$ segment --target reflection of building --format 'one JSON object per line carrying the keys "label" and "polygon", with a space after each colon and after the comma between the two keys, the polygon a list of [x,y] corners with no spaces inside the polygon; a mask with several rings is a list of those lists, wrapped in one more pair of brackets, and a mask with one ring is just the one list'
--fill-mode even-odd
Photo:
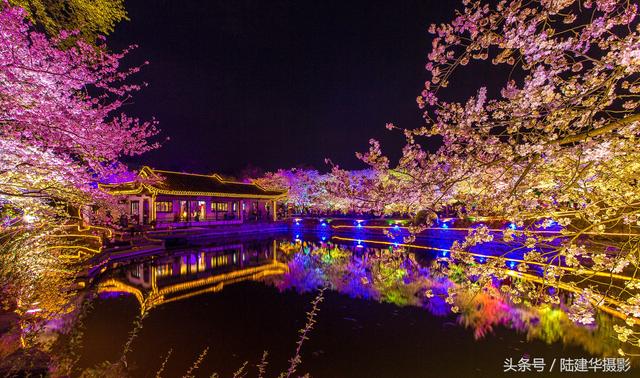
{"label": "reflection of building", "polygon": [[158,228],[170,226],[187,225],[237,224],[253,221],[276,221],[277,200],[285,196],[284,192],[266,190],[256,184],[227,181],[216,174],[204,175],[155,170],[145,166],[139,173],[140,178],[139,182],[117,184],[101,185],[103,189],[113,194],[127,196],[123,203],[126,207],[126,213],[130,215],[130,221],[139,224],[155,224]]}
{"label": "reflection of building", "polygon": [[288,270],[288,265],[277,261],[277,248],[274,242],[267,245],[247,247],[239,244],[203,248],[196,251],[159,258],[151,261],[132,265],[118,277],[104,280],[98,285],[98,293],[129,293],[134,295],[140,304],[143,312],[161,304],[180,300],[204,293],[220,291],[225,285],[248,280],[257,280],[267,276],[285,274]]}

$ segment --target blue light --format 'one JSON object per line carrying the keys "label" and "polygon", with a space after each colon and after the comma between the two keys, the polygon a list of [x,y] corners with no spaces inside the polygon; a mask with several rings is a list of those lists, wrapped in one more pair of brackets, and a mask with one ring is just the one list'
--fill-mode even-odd
{"label": "blue light", "polygon": [[361,223],[358,223],[357,226],[359,228],[363,227]]}
{"label": "blue light", "polygon": [[324,237],[323,235],[321,238],[322,241],[325,241],[326,239],[325,235]]}
{"label": "blue light", "polygon": [[324,222],[322,222],[321,225],[322,226],[324,227],[328,225]]}
{"label": "blue light", "polygon": [[516,230],[517,228],[516,224],[512,222],[512,223],[509,224],[508,228],[513,229],[511,230]]}
{"label": "blue light", "polygon": [[398,230],[400,227],[398,224],[395,224],[394,227],[394,229]]}
{"label": "blue light", "polygon": [[295,237],[297,239],[299,239],[299,234],[296,234]]}
{"label": "blue light", "polygon": [[517,263],[514,261],[510,261],[506,264],[510,267],[509,268],[513,269],[516,267]]}
{"label": "blue light", "polygon": [[478,259],[479,263],[483,263],[486,262],[486,258],[484,257],[479,257]]}
{"label": "blue light", "polygon": [[441,254],[442,257],[447,257],[448,253],[447,251],[442,251]]}
{"label": "blue light", "polygon": [[395,242],[394,245],[396,247],[400,246],[399,245],[399,243]]}
{"label": "blue light", "polygon": [[448,227],[447,223],[442,223],[441,227],[444,229],[448,229]]}

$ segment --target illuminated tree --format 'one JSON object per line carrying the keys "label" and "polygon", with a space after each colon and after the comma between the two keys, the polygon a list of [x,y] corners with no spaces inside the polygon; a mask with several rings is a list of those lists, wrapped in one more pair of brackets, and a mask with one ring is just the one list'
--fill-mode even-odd
{"label": "illuminated tree", "polygon": [[333,166],[330,174],[326,175],[324,181],[326,197],[325,202],[330,205],[326,206],[335,209],[345,213],[363,213],[372,211],[380,214],[386,209],[388,210],[391,205],[387,191],[382,176],[386,175],[386,171],[372,169],[353,171],[344,170],[337,166]]}
{"label": "illuminated tree", "polygon": [[269,190],[283,190],[287,191],[287,197],[284,203],[293,207],[297,213],[301,213],[313,206],[315,208],[313,199],[318,195],[320,175],[317,171],[294,168],[289,170],[281,169],[275,172],[270,172],[259,178],[255,179],[255,183]]}
{"label": "illuminated tree", "polygon": [[[375,190],[371,190],[372,186],[385,182],[380,177],[381,172],[373,169],[350,171],[344,170],[335,165],[331,172],[326,174],[321,174],[314,170],[294,169],[271,172],[255,180],[256,183],[268,189],[277,190],[287,190],[287,196],[286,203],[294,207],[296,213],[301,214],[311,212],[318,214],[326,214],[334,212],[349,213],[359,213],[368,212],[374,209],[380,214],[385,210],[394,209],[393,205],[386,202],[388,196],[379,194],[384,185],[379,185]],[[392,192],[394,187],[383,187],[388,192]]]}
{"label": "illuminated tree", "polygon": [[49,39],[43,34],[35,31],[25,19],[26,13],[22,8],[5,6],[0,11],[0,184],[0,287],[3,305],[33,317],[47,317],[56,312],[69,310],[70,285],[82,261],[100,250],[102,237],[110,231],[92,225],[109,222],[108,208],[114,208],[115,199],[105,195],[97,188],[97,183],[126,174],[127,170],[119,161],[120,157],[136,155],[157,147],[146,140],[157,133],[154,122],[142,122],[120,113],[120,108],[139,87],[124,81],[139,68],[123,71],[118,62],[127,53],[111,54],[80,39],[64,51],[58,48],[59,43],[72,35],[62,32],[59,38]]}
{"label": "illuminated tree", "polygon": [[123,0],[67,0],[63,1],[55,0],[9,0],[10,4],[21,7],[27,11],[28,17],[35,25],[43,29],[49,36],[57,36],[62,31],[79,31],[82,38],[88,42],[95,43],[98,36],[110,34],[118,22],[128,19]]}
{"label": "illuminated tree", "polygon": [[[403,130],[407,140],[400,162],[393,168],[374,140],[368,153],[359,156],[373,168],[381,181],[368,186],[379,200],[413,215],[421,211],[429,212],[425,228],[448,206],[454,206],[461,217],[484,217],[505,230],[497,233],[485,225],[471,230],[465,241],[454,244],[451,264],[465,270],[468,286],[491,285],[494,276],[504,280],[515,300],[556,303],[559,294],[549,294],[543,287],[569,285],[565,288],[576,292],[570,315],[575,322],[593,322],[593,312],[608,297],[615,300],[607,303],[626,317],[628,327],[617,328],[620,339],[637,345],[640,320],[640,288],[636,271],[640,262],[640,188],[638,184],[640,115],[638,111],[640,91],[640,36],[637,17],[637,4],[624,0],[544,0],[528,2],[502,1],[493,6],[479,1],[464,1],[464,7],[451,22],[428,28],[434,36],[426,67],[431,75],[417,101],[424,114],[425,126]],[[505,77],[504,83],[487,83],[465,102],[445,101],[458,69],[489,59]],[[509,254],[522,257],[516,274],[530,274],[535,263],[544,266],[541,284],[524,284],[505,272],[504,260],[491,260],[480,268],[468,252],[489,242],[505,244]],[[439,136],[444,143],[436,153],[428,153],[421,145],[423,137]],[[602,274],[610,274],[610,283],[597,283]],[[613,274],[625,273],[630,279],[613,279]],[[390,123],[388,129],[400,129]],[[377,205],[370,210],[381,211]]]}

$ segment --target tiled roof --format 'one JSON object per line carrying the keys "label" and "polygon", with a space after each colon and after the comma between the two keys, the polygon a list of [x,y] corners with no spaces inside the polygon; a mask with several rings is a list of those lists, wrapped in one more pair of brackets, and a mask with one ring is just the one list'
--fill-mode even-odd
{"label": "tiled roof", "polygon": [[159,182],[148,185],[162,192],[199,193],[225,194],[236,195],[259,196],[280,196],[285,192],[266,190],[255,184],[226,181],[221,179],[218,175],[204,175],[185,173],[157,170],[147,168],[148,172],[159,178]]}

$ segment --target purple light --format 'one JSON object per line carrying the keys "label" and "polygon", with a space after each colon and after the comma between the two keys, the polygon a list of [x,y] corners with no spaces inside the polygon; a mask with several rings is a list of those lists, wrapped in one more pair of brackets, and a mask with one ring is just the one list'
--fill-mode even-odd
{"label": "purple light", "polygon": [[129,295],[130,293],[119,291],[109,291],[107,292],[103,292],[99,293],[98,297],[101,299],[106,299],[117,298],[122,296]]}

